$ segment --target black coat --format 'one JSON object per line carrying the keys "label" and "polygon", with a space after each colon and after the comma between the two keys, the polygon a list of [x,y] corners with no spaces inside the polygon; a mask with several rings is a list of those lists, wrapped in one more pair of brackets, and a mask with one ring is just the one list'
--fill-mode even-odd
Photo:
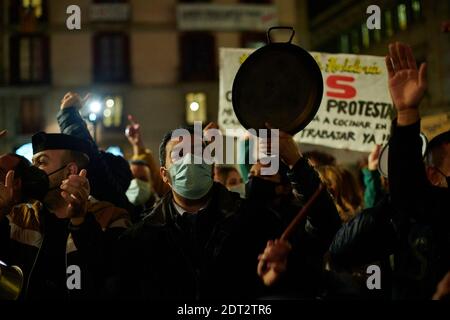
{"label": "black coat", "polygon": [[420,122],[407,126],[397,127],[394,120],[393,133],[389,143],[389,184],[393,207],[396,213],[394,219],[400,241],[399,253],[395,262],[396,297],[403,298],[415,298],[430,299],[438,283],[450,269],[450,189],[432,186],[426,177],[425,168],[421,153]]}
{"label": "black coat", "polygon": [[62,133],[78,137],[79,138],[88,141],[91,147],[88,155],[90,159],[88,167],[86,168],[91,188],[91,195],[99,200],[111,202],[118,207],[123,208],[133,214],[134,210],[133,206],[128,200],[125,194],[133,177],[128,162],[122,157],[113,155],[104,151],[100,151],[96,143],[92,138],[87,128],[86,124],[75,107],[70,107],[59,111],[57,115],[58,124]]}
{"label": "black coat", "polygon": [[[365,209],[360,212],[350,221],[342,225],[335,237],[330,247],[330,255],[332,268],[334,272],[330,274],[328,294],[329,298],[357,298],[361,299],[376,298],[390,299],[392,294],[392,271],[390,263],[390,258],[391,254],[398,254],[399,250],[399,240],[396,231],[396,227],[392,219],[394,216],[393,209],[388,196],[386,196],[373,207]],[[365,281],[367,276],[366,272],[367,266],[373,264],[379,266],[381,273],[381,290],[368,290]],[[361,279],[351,277],[351,273],[357,271],[362,275]],[[333,284],[337,280],[339,285]],[[351,279],[354,281],[347,281]],[[343,279],[342,283],[339,283]]]}
{"label": "black coat", "polygon": [[[438,283],[450,268],[450,189],[434,187],[428,182],[421,153],[421,140],[419,136],[420,123],[398,128],[394,122],[389,151],[389,170],[390,200],[386,198],[371,209],[366,209],[339,230],[330,248],[331,256],[335,263],[344,267],[366,264],[374,260],[385,261],[389,255],[393,254],[392,295],[393,299],[430,299]],[[384,270],[391,267],[385,264]]]}
{"label": "black coat", "polygon": [[[324,191],[313,206],[307,220],[300,226],[299,230],[291,240],[294,248],[288,263],[288,270],[279,284],[270,290],[264,287],[256,272],[257,256],[262,253],[268,240],[278,238],[287,224],[272,210],[268,209],[264,201],[250,201],[240,199],[237,193],[229,192],[219,184],[215,184],[211,192],[210,202],[203,217],[203,232],[198,232],[198,242],[203,244],[200,256],[193,254],[189,244],[193,242],[183,226],[183,220],[173,206],[172,193],[165,196],[162,201],[144,220],[127,231],[121,240],[118,277],[119,294],[126,298],[157,299],[189,299],[252,298],[274,294],[292,293],[303,296],[314,297],[320,285],[322,254],[327,250],[340,224],[339,216],[329,194]],[[308,200],[319,185],[320,181],[317,174],[309,165],[305,159],[301,159],[288,174],[296,192],[304,201]]]}
{"label": "black coat", "polygon": [[256,273],[257,257],[263,250],[267,241],[274,238],[282,230],[278,228],[277,220],[270,212],[247,207],[246,203],[240,199],[238,194],[230,192],[218,183],[213,185],[210,202],[205,212],[198,213],[198,219],[202,219],[203,229],[197,233],[197,241],[202,244],[197,252],[190,246],[193,242],[180,215],[173,206],[172,193],[167,194],[156,208],[142,221],[126,232],[121,239],[119,282],[119,295],[124,298],[151,299],[180,299],[197,300],[246,297],[256,297],[262,293],[263,287]]}

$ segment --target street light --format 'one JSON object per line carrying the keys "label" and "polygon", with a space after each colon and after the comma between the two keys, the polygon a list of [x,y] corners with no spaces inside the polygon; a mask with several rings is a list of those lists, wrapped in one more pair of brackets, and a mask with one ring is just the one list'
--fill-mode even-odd
{"label": "street light", "polygon": [[94,130],[94,141],[97,142],[97,123],[102,111],[102,106],[101,102],[97,100],[92,100],[88,105],[88,117],[89,121],[93,124]]}
{"label": "street light", "polygon": [[191,111],[195,112],[199,110],[200,106],[198,102],[195,101],[191,103],[190,106]]}

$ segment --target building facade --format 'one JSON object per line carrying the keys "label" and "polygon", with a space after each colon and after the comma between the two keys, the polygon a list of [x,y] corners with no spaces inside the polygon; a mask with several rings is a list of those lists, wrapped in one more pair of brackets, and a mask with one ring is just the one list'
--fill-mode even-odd
{"label": "building facade", "polygon": [[[309,9],[311,40],[311,49],[318,51],[337,53],[349,53],[385,56],[389,42],[399,41],[407,43],[412,47],[418,63],[426,62],[428,67],[428,80],[429,84],[426,96],[421,106],[424,114],[429,114],[450,111],[450,34],[442,30],[443,23],[450,20],[450,1],[446,0],[381,0],[359,1],[352,0],[322,1],[309,0]],[[370,5],[378,5],[381,10],[381,30],[368,30],[366,23],[367,19],[370,15],[365,12]]]}
{"label": "building facade", "polygon": [[[124,134],[127,114],[131,114],[141,123],[145,142],[152,149],[156,151],[161,138],[168,129],[176,127],[198,117],[191,113],[199,110],[204,121],[216,121],[218,109],[218,47],[253,47],[261,44],[265,38],[264,31],[230,27],[220,30],[213,22],[203,30],[189,29],[189,21],[180,15],[180,7],[190,5],[229,5],[238,10],[244,6],[266,6],[275,13],[261,17],[283,25],[296,25],[296,0],[257,1],[245,0],[186,1],[164,0],[0,0],[0,128],[6,128],[9,132],[7,138],[2,140],[0,152],[9,152],[29,141],[32,134],[40,130],[59,132],[56,117],[62,97],[70,90],[83,95],[90,92],[95,103],[90,106],[98,113],[92,117],[91,110],[83,110],[84,115],[97,123],[96,138],[102,149],[112,145],[120,146],[127,154],[130,150]],[[79,7],[81,14],[81,29],[68,30],[66,22],[73,12],[69,7],[74,4]],[[197,99],[200,104],[189,110],[188,106]]]}

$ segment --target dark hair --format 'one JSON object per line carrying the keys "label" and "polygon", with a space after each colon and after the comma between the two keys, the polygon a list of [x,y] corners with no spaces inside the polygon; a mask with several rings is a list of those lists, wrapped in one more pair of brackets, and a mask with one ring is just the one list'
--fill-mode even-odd
{"label": "dark hair", "polygon": [[446,154],[444,148],[441,147],[450,142],[450,130],[440,134],[432,139],[431,140],[428,145],[425,157],[426,164],[429,166],[433,166],[440,167],[444,161],[446,157],[450,156]]}
{"label": "dark hair", "polygon": [[240,175],[239,171],[234,167],[230,165],[221,165],[216,167],[217,169],[218,180],[224,185],[226,185],[226,181],[231,172],[235,171],[236,172]]}
{"label": "dark hair", "polygon": [[332,165],[336,165],[336,161],[335,157],[328,153],[315,150],[311,150],[313,151],[305,152],[304,151],[303,156],[317,163],[318,166]]}
{"label": "dark hair", "polygon": [[22,178],[25,173],[26,169],[31,166],[31,164],[29,160],[22,156],[14,153],[9,153],[8,155],[12,156],[20,160],[14,169],[15,174],[15,178]]}
{"label": "dark hair", "polygon": [[169,131],[165,134],[159,147],[159,156],[160,164],[163,168],[166,164],[166,158],[167,154],[166,153],[166,149],[167,143],[171,140],[173,132],[176,130],[178,130],[182,129],[187,130],[190,134],[194,134],[194,127],[192,126],[180,126],[179,128],[173,129]]}
{"label": "dark hair", "polygon": [[81,152],[72,150],[67,150],[66,159],[69,161],[75,162],[80,170],[82,169],[86,169],[89,163],[89,157],[85,154]]}
{"label": "dark hair", "polygon": [[316,168],[322,181],[331,193],[333,196],[338,213],[343,222],[347,222],[356,215],[363,205],[363,191],[361,186],[355,177],[352,172],[342,166],[332,166],[329,165],[325,166],[320,166]]}

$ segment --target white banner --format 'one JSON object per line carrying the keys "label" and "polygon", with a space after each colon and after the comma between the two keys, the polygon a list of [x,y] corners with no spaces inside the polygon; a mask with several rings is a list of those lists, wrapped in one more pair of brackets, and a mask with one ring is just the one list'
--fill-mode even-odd
{"label": "white banner", "polygon": [[[295,140],[305,143],[321,145],[335,148],[366,152],[370,152],[374,144],[385,144],[389,139],[391,116],[394,110],[388,89],[387,72],[384,62],[384,57],[345,54],[333,54],[310,52],[321,68],[324,84],[323,98],[318,112],[315,118],[308,126],[295,136]],[[234,113],[231,101],[231,93],[233,81],[241,63],[249,56],[254,49],[220,48],[220,53],[219,126],[223,129],[233,129],[242,128]]]}
{"label": "white banner", "polygon": [[260,5],[232,4],[228,5],[224,4],[179,4],[177,7],[177,21],[178,29],[183,31],[194,30],[225,31],[265,31],[269,28],[278,24],[276,5]]}

